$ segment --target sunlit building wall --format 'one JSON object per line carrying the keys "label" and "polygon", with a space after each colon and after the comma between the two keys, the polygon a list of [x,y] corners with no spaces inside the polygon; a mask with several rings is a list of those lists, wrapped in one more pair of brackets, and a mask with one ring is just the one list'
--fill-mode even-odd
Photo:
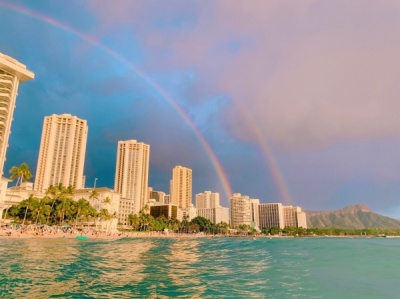
{"label": "sunlit building wall", "polygon": [[219,193],[213,193],[210,191],[204,191],[206,192],[196,194],[195,198],[196,208],[201,209],[205,209],[219,207],[220,205],[220,197]]}
{"label": "sunlit building wall", "polygon": [[134,140],[130,140],[126,141],[119,141],[118,145],[116,166],[115,181],[114,189],[121,195],[121,199],[124,199],[130,208],[129,214],[138,214],[144,207],[148,197],[148,185],[149,167],[150,145]]}
{"label": "sunlit building wall", "polygon": [[278,227],[282,229],[285,227],[284,222],[283,205],[280,203],[265,203],[263,204],[259,204],[259,227],[260,229],[267,228]]}
{"label": "sunlit building wall", "polygon": [[13,119],[13,115],[16,104],[16,100],[18,93],[19,83],[25,82],[34,78],[34,73],[28,70],[26,66],[10,56],[0,53],[0,173],[0,221],[2,218],[3,210],[9,208],[13,202],[22,200],[19,196],[11,198],[7,194],[8,190],[7,189],[9,180],[3,177],[4,171],[4,167],[10,134],[11,134],[11,126]]}
{"label": "sunlit building wall", "polygon": [[34,73],[28,70],[25,65],[19,62],[15,59],[0,52],[0,172],[1,170],[0,178],[4,173],[4,166],[6,158],[6,153],[8,146],[9,137],[11,133],[11,126],[13,119],[13,113],[16,106],[16,99],[18,92],[19,83],[25,82],[34,78]]}
{"label": "sunlit building wall", "polygon": [[205,218],[209,220],[214,224],[217,224],[222,222],[229,223],[229,208],[221,207],[217,207],[213,208],[205,208],[197,209],[197,215]]}
{"label": "sunlit building wall", "polygon": [[35,181],[34,189],[43,194],[50,185],[56,185],[61,183],[65,186],[72,186],[75,188],[83,188],[83,176],[88,130],[87,122],[75,116],[68,114],[57,115],[45,116],[43,127],[39,153]]}
{"label": "sunlit building wall", "polygon": [[300,209],[297,213],[297,219],[298,227],[307,228],[307,225],[306,214],[303,210],[302,212],[300,207],[299,209]]}
{"label": "sunlit building wall", "polygon": [[231,216],[230,218],[232,227],[237,227],[237,226],[242,224],[249,225],[251,224],[251,211],[250,200],[249,196],[241,195],[240,193],[236,193],[230,198],[230,202]]}
{"label": "sunlit building wall", "polygon": [[259,225],[259,203],[260,203],[259,199],[250,199],[251,211],[251,221],[258,229]]}
{"label": "sunlit building wall", "polygon": [[192,170],[188,168],[181,166],[177,166],[173,168],[172,175],[172,179],[170,182],[170,189],[171,203],[178,206],[179,208],[184,209],[190,208],[192,203]]}
{"label": "sunlit building wall", "polygon": [[149,197],[151,199],[155,199],[157,203],[158,202],[161,203],[165,203],[164,197],[165,199],[165,193],[161,191],[151,191]]}

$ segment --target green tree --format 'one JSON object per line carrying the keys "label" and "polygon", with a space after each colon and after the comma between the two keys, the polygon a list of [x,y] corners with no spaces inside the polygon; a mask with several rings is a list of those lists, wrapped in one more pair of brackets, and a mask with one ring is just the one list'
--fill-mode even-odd
{"label": "green tree", "polygon": [[33,206],[36,204],[37,198],[36,198],[31,194],[28,199],[22,201],[21,204],[22,207],[25,207],[25,211],[23,220],[22,225],[24,225],[27,217],[28,211],[29,210],[33,211],[32,210]]}
{"label": "green tree", "polygon": [[29,166],[27,163],[23,163],[19,165],[21,166],[13,166],[9,171],[10,175],[11,173],[10,180],[13,181],[17,178],[16,186],[18,186],[23,182],[28,181],[32,176]]}

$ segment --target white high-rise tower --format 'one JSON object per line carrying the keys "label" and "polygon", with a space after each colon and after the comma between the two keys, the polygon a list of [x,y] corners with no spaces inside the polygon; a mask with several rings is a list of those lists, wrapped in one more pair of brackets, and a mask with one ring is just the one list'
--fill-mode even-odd
{"label": "white high-rise tower", "polygon": [[172,176],[172,180],[170,182],[170,189],[171,203],[178,206],[179,208],[184,209],[190,208],[192,203],[192,170],[188,168],[181,166],[177,166],[173,168]]}
{"label": "white high-rise tower", "polygon": [[65,187],[70,185],[76,188],[83,188],[83,176],[88,130],[87,122],[75,116],[68,114],[57,115],[45,116],[43,127],[39,154],[34,187],[35,190],[42,193],[51,185],[56,185],[62,183]]}
{"label": "white high-rise tower", "polygon": [[4,171],[4,166],[6,158],[6,154],[12,121],[13,119],[13,114],[16,104],[16,99],[18,92],[18,87],[20,82],[24,82],[33,79],[35,74],[28,70],[27,70],[26,66],[14,59],[4,54],[0,53],[0,172],[1,170],[0,178]]}
{"label": "white high-rise tower", "polygon": [[145,206],[147,199],[149,168],[150,145],[134,140],[130,140],[126,141],[118,141],[118,147],[114,190],[121,194],[121,200],[127,200],[126,204],[130,211],[126,214],[137,214]]}

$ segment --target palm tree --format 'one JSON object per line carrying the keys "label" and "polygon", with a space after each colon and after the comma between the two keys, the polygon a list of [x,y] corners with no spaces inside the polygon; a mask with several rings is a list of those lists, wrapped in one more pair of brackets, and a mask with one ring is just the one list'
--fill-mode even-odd
{"label": "palm tree", "polygon": [[[93,207],[94,206],[96,209],[96,211],[98,207],[97,206],[97,202],[99,195],[99,193],[94,189],[90,192],[89,199],[91,203]],[[95,205],[94,201],[95,203],[96,201],[96,207]]]}
{"label": "palm tree", "polygon": [[31,208],[35,205],[35,201],[38,200],[31,194],[28,199],[27,199],[23,201],[25,208],[25,212],[22,225],[24,226],[27,215],[28,209],[33,209]]}
{"label": "palm tree", "polygon": [[36,214],[36,219],[35,224],[37,224],[39,219],[39,217],[41,213],[45,214],[50,213],[50,207],[47,205],[46,198],[40,198],[37,203],[33,208],[33,214]]}
{"label": "palm tree", "polygon": [[83,198],[82,198],[78,200],[77,205],[77,210],[75,222],[75,225],[77,225],[78,220],[79,216],[83,215],[87,215],[89,211],[88,206],[88,202]]}
{"label": "palm tree", "polygon": [[16,177],[17,179],[16,187],[17,186],[19,186],[22,182],[26,182],[27,181],[32,177],[32,173],[31,172],[28,164],[24,162],[19,167],[17,166],[13,166],[9,171],[10,175],[11,173],[10,180],[13,181]]}
{"label": "palm tree", "polygon": [[[17,178],[16,186],[19,186],[22,182],[23,181],[28,181],[32,176],[32,172],[31,174],[29,166],[28,164],[24,162],[19,167],[17,166],[13,166],[9,171],[10,175],[11,173],[10,180],[13,181]],[[7,208],[5,214],[4,219],[5,221],[7,217],[7,213],[9,208]],[[10,201],[11,199],[11,194],[10,196]]]}
{"label": "palm tree", "polygon": [[60,195],[65,187],[63,187],[62,183],[57,184],[59,185],[50,185],[46,191],[45,192],[46,196],[48,197],[50,196],[52,200],[52,203],[49,215],[48,216],[46,222],[47,225],[49,220],[49,219],[52,212],[53,212],[53,208],[56,200]]}

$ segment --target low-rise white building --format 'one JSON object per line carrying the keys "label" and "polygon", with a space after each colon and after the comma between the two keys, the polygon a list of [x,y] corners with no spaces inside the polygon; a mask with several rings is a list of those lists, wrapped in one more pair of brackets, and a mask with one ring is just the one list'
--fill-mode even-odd
{"label": "low-rise white building", "polygon": [[[100,224],[101,228],[113,231],[117,230],[117,226],[120,215],[120,207],[121,201],[120,194],[111,189],[104,187],[100,187],[98,188],[87,188],[79,189],[75,190],[73,197],[74,200],[77,201],[82,198],[86,200],[99,212],[103,209],[109,210],[107,211],[112,217],[107,220],[102,220]],[[96,198],[91,198],[92,192],[94,189],[97,193]]]}
{"label": "low-rise white building", "polygon": [[221,207],[216,207],[214,208],[209,208],[197,209],[198,215],[199,216],[203,217],[209,220],[214,224],[217,224],[222,222],[229,223],[229,208]]}

